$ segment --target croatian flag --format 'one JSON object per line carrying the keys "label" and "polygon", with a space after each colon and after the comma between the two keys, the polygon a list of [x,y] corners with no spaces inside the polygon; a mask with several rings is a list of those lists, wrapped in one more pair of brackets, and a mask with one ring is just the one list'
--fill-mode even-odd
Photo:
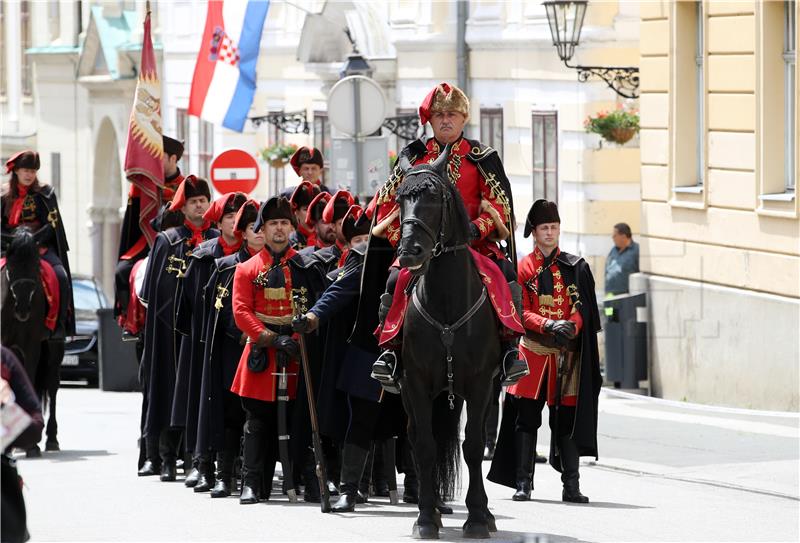
{"label": "croatian flag", "polygon": [[256,90],[256,68],[263,28],[269,5],[269,0],[209,0],[206,24],[192,82],[188,113],[218,125],[240,132],[242,131]]}

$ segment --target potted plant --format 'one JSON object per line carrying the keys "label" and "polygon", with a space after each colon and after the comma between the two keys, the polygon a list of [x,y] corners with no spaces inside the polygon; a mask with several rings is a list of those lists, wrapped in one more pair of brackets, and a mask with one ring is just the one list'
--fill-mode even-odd
{"label": "potted plant", "polygon": [[264,148],[259,151],[262,159],[270,164],[274,168],[282,168],[287,164],[288,164],[292,156],[297,150],[298,146],[294,144],[286,144],[276,143]]}
{"label": "potted plant", "polygon": [[622,145],[631,139],[639,130],[639,113],[634,109],[627,110],[620,106],[613,112],[602,111],[594,116],[589,116],[584,123],[585,130],[590,133],[597,133],[607,141]]}

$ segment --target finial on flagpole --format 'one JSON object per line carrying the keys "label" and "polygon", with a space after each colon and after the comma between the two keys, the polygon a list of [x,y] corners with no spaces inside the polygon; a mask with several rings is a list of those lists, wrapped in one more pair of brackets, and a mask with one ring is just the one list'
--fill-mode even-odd
{"label": "finial on flagpole", "polygon": [[146,15],[150,15],[151,13],[151,9],[150,0],[146,0]]}

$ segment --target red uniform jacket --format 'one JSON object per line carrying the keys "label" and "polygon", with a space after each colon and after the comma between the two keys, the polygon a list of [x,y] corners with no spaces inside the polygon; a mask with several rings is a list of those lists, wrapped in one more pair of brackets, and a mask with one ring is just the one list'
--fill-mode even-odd
{"label": "red uniform jacket", "polygon": [[[542,305],[538,294],[538,276],[542,270],[544,256],[537,246],[533,252],[526,256],[518,265],[518,282],[524,287],[523,300],[523,322],[524,328],[541,334],[545,333],[543,328],[547,320],[570,320],[576,324],[576,333],[580,332],[583,323],[580,313],[573,306],[557,262],[554,258],[550,268],[553,275],[553,305]],[[557,364],[558,352],[540,345],[530,338],[524,338],[520,345],[520,351],[529,365],[530,374],[506,389],[510,394],[531,399],[538,399],[542,396],[541,384],[547,374],[547,395],[548,405],[554,405],[555,401]],[[576,405],[576,396],[562,396],[561,401],[562,405]]]}
{"label": "red uniform jacket", "polygon": [[[473,224],[477,226],[481,237],[471,243],[472,247],[485,256],[489,256],[495,259],[504,259],[504,255],[497,245],[487,237],[496,229],[491,213],[481,210],[482,200],[486,200],[497,212],[499,217],[508,219],[510,214],[509,208],[499,196],[497,187],[488,182],[484,173],[477,164],[466,156],[473,151],[469,141],[462,137],[451,151],[448,166],[448,174],[450,179],[457,187],[464,203],[468,215]],[[415,165],[434,162],[442,149],[437,141],[432,137],[426,144],[427,153],[416,160]],[[388,216],[397,206],[393,192],[379,202],[377,223]],[[399,217],[387,229],[387,240],[395,247],[399,243],[401,235]]]}
{"label": "red uniform jacket", "polygon": [[[276,390],[277,386],[275,348],[268,348],[268,366],[263,372],[255,373],[250,370],[247,363],[252,344],[267,327],[264,321],[268,321],[272,326],[290,326],[293,313],[292,302],[292,274],[288,261],[298,253],[289,247],[279,263],[283,269],[285,284],[283,288],[264,288],[255,284],[254,281],[260,273],[273,267],[273,259],[271,253],[265,248],[247,261],[237,265],[233,283],[232,308],[236,325],[249,339],[241,356],[231,389],[233,393],[243,397],[272,402],[276,400]],[[297,380],[299,366],[296,360],[291,360],[287,371],[294,375],[289,377],[289,394],[292,399],[296,396]]]}

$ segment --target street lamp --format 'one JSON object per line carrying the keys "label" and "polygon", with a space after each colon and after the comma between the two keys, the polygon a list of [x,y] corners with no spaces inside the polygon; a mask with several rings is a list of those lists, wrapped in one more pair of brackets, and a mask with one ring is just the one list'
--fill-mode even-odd
{"label": "street lamp", "polygon": [[579,45],[580,36],[589,0],[548,0],[543,2],[545,8],[553,43],[557,50],[559,57],[567,67],[576,69],[578,73],[578,80],[585,83],[592,77],[599,77],[613,90],[619,95],[625,98],[638,98],[639,90],[639,67],[571,66],[568,61],[574,56],[575,47]]}

